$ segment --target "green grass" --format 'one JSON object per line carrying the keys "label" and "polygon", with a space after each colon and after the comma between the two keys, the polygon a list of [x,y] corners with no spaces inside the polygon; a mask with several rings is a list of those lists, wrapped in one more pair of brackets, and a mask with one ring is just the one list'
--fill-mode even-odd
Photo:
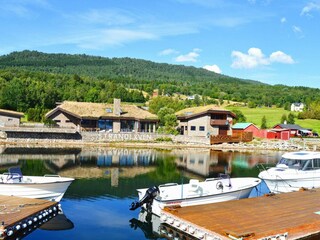
{"label": "green grass", "polygon": [[[271,128],[277,124],[280,124],[282,115],[284,114],[289,115],[290,111],[285,110],[282,108],[277,108],[273,107],[271,108],[265,107],[255,108],[251,108],[239,106],[230,106],[225,108],[231,111],[235,109],[239,110],[243,113],[247,120],[247,122],[253,123],[260,128],[261,124],[262,117],[265,116],[267,121],[267,128]],[[311,119],[307,119],[303,120],[295,118],[295,124],[297,124],[304,128],[311,129],[316,132],[320,133],[320,120]]]}

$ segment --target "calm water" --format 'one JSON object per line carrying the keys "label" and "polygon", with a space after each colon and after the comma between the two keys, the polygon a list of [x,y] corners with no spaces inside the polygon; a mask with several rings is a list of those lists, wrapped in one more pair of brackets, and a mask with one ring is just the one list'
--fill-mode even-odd
{"label": "calm water", "polygon": [[[188,182],[190,178],[204,179],[208,177],[214,177],[221,173],[229,173],[232,177],[251,176],[256,177],[259,171],[256,165],[260,163],[274,165],[281,155],[281,152],[268,152],[246,153],[191,149],[167,150],[137,149],[118,149],[102,148],[96,149],[66,148],[2,148],[0,156],[0,171],[5,172],[8,167],[20,165],[24,175],[34,175],[55,174],[76,178],[67,191],[61,203],[64,214],[59,216],[22,238],[47,240],[68,239],[166,239],[159,237],[154,219],[154,230],[151,225],[140,221],[141,215],[138,209],[130,212],[129,207],[130,203],[137,199],[136,189],[171,182]],[[258,187],[258,192],[267,193],[267,188],[263,185]],[[255,197],[258,193],[255,190],[251,195]]]}

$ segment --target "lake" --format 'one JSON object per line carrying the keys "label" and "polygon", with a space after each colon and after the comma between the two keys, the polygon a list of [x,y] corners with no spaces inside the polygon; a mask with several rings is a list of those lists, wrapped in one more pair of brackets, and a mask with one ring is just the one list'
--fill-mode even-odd
{"label": "lake", "polygon": [[[205,149],[143,149],[121,148],[40,148],[1,147],[0,152],[0,171],[5,173],[10,166],[20,166],[24,175],[58,174],[61,176],[72,177],[76,179],[69,187],[61,202],[63,213],[59,215],[27,235],[19,238],[37,240],[80,239],[166,239],[160,236],[157,225],[140,221],[144,216],[138,209],[134,211],[129,210],[130,204],[137,199],[136,188],[143,188],[170,182],[185,183],[194,178],[201,180],[211,177],[215,177],[222,173],[227,173],[232,177],[241,177],[246,176],[257,177],[259,172],[257,165],[261,164],[274,165],[283,153],[281,152],[268,151],[252,152],[216,151]],[[269,191],[263,184],[251,193],[252,197]]]}

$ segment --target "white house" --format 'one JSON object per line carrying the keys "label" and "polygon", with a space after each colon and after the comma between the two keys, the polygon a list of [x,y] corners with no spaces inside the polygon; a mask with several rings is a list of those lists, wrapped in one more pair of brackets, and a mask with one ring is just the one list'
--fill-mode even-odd
{"label": "white house", "polygon": [[302,112],[305,106],[303,103],[292,103],[291,106],[291,111],[300,112]]}

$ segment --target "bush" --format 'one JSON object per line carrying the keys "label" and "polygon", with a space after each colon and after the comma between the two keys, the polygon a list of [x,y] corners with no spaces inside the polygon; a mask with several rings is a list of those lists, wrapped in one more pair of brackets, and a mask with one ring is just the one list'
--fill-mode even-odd
{"label": "bush", "polygon": [[154,141],[163,142],[172,142],[172,138],[168,137],[161,137],[159,138],[158,138]]}

